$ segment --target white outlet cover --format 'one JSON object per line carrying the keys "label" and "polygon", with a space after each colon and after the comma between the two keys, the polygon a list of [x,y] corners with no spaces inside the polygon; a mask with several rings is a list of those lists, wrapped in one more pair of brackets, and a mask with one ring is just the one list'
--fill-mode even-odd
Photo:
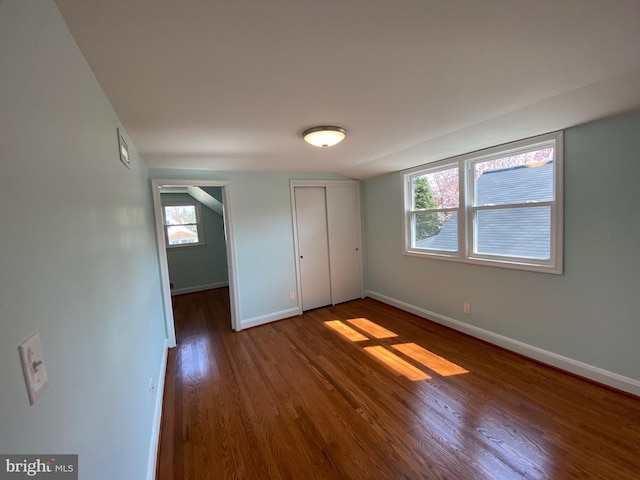
{"label": "white outlet cover", "polygon": [[45,365],[40,337],[38,331],[19,346],[19,351],[26,385],[30,403],[32,405],[37,401],[48,385],[48,378]]}

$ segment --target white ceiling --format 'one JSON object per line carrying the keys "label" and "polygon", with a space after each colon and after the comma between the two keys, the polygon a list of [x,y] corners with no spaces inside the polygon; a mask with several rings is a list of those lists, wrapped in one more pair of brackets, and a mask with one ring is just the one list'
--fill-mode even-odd
{"label": "white ceiling", "polygon": [[[640,0],[225,0],[57,0],[62,16],[147,166],[230,170],[332,172],[361,179],[640,108]],[[325,151],[305,144],[300,137],[304,128],[331,123],[348,129],[346,141]]]}

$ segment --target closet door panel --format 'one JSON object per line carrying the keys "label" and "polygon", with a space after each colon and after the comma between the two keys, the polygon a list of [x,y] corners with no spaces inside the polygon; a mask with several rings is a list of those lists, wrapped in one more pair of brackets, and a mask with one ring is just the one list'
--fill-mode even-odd
{"label": "closet door panel", "polygon": [[329,255],[325,191],[324,187],[295,187],[295,196],[296,214],[301,291],[300,295],[303,311],[331,304],[331,289],[329,265]]}
{"label": "closet door panel", "polygon": [[356,186],[329,186],[326,190],[327,212],[332,303],[335,304],[362,297],[362,280],[363,276],[360,234],[360,214]]}

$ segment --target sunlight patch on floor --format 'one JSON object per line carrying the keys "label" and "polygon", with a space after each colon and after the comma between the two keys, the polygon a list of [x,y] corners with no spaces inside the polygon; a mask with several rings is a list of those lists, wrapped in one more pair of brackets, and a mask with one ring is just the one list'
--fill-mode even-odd
{"label": "sunlight patch on floor", "polygon": [[393,370],[412,381],[426,380],[431,378],[429,375],[399,357],[389,350],[382,346],[374,346],[372,347],[365,347],[364,350]]}
{"label": "sunlight patch on floor", "polygon": [[[363,347],[366,352],[374,357],[383,364],[398,374],[404,376],[412,381],[427,380],[433,378],[421,368],[425,367],[443,377],[469,373],[469,371],[413,342]],[[366,318],[354,318],[346,320],[353,328],[341,320],[334,320],[323,322],[326,326],[343,337],[353,342],[376,341],[373,339],[385,339],[399,337],[396,333],[389,330]],[[411,360],[405,360],[398,354],[394,353],[394,350]],[[415,366],[410,362],[416,362]]]}
{"label": "sunlight patch on floor", "polygon": [[448,376],[469,373],[467,370],[447,360],[414,343],[405,343],[403,344],[396,344],[392,345],[393,348],[401,352],[412,359],[437,373],[442,376]]}
{"label": "sunlight patch on floor", "polygon": [[339,320],[334,320],[325,322],[324,321],[325,325],[344,337],[353,342],[366,341],[370,339],[350,327]]}
{"label": "sunlight patch on floor", "polygon": [[348,319],[347,322],[355,326],[359,329],[369,334],[375,338],[379,339],[386,338],[390,338],[398,336],[397,334],[365,318]]}

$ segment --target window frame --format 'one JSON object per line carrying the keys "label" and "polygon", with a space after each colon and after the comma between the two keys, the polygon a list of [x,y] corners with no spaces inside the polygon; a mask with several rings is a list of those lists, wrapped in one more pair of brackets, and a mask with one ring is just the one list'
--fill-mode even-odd
{"label": "window frame", "polygon": [[[412,174],[407,176],[406,190],[405,197],[411,209],[408,213],[409,242],[408,245],[411,251],[416,250],[423,253],[424,249],[413,246],[416,222],[413,220],[421,213],[439,213],[456,212],[459,218],[461,217],[463,205],[464,205],[459,197],[457,207],[430,208],[428,209],[415,209],[413,190],[413,178],[417,176],[416,173],[423,174],[437,173],[455,168],[458,170],[458,179],[459,183],[462,174],[459,163],[455,162],[442,161],[432,167],[427,169],[420,169]],[[442,255],[446,257],[459,254],[462,243],[460,241],[460,226],[458,222],[458,236],[457,247],[456,251],[446,250],[429,249],[429,254],[434,255]]]}
{"label": "window frame", "polygon": [[[559,274],[563,274],[563,131],[558,131],[509,143],[419,166],[403,171],[402,178],[403,200],[403,255],[513,269]],[[530,203],[508,203],[497,205],[475,205],[475,164],[547,147],[554,146],[553,170],[554,169],[553,200]],[[525,257],[496,255],[477,253],[476,230],[475,220],[477,212],[498,209],[541,207],[550,207],[550,258],[546,260],[538,260]],[[414,247],[414,215],[422,210],[414,210],[413,179],[418,176],[432,173],[457,166],[458,170],[458,189],[459,193],[458,216],[458,248],[456,252],[441,250],[428,250],[424,248]],[[427,209],[426,211],[451,210],[449,209]]]}
{"label": "window frame", "polygon": [[[204,235],[204,228],[201,211],[200,203],[196,201],[191,202],[186,200],[172,201],[168,200],[161,203],[163,228],[164,231],[165,245],[167,249],[181,248],[202,246],[206,245]],[[183,207],[185,206],[191,206],[195,207],[196,223],[183,224],[186,225],[195,225],[198,236],[198,242],[181,243],[175,244],[170,244],[168,233],[168,227],[173,226],[167,224],[165,207]]]}

